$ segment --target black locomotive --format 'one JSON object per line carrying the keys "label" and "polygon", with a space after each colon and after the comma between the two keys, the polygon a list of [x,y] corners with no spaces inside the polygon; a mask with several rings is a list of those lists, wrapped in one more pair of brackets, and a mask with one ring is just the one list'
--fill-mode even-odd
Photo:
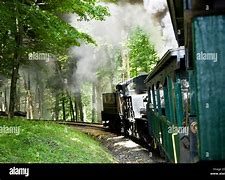
{"label": "black locomotive", "polygon": [[122,133],[126,135],[132,136],[147,142],[148,136],[148,129],[146,112],[147,94],[147,88],[143,81],[147,78],[147,74],[143,74],[116,85],[116,91],[112,93],[107,93],[103,94],[103,104],[102,119],[104,126],[109,127],[112,131]]}

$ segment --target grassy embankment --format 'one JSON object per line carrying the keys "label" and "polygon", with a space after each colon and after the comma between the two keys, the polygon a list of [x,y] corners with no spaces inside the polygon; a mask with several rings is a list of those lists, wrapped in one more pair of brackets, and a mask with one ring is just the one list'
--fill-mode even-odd
{"label": "grassy embankment", "polygon": [[75,130],[70,127],[63,125],[56,124],[52,122],[37,122],[20,119],[7,120],[7,119],[0,118],[0,163],[115,163],[115,161],[107,149],[94,139],[83,133]]}

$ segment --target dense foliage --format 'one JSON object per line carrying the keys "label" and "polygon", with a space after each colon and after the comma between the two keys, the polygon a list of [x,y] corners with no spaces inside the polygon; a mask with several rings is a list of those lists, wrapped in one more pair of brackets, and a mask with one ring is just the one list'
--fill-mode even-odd
{"label": "dense foliage", "polygon": [[79,46],[83,42],[94,43],[94,40],[88,35],[79,31],[60,18],[65,14],[72,13],[77,14],[78,19],[88,21],[93,19],[98,20],[104,20],[104,17],[109,15],[108,9],[98,4],[96,0],[37,0],[2,0],[0,3],[0,47],[1,45],[0,54],[0,74],[10,77],[11,75],[10,99],[9,108],[9,116],[13,118],[17,94],[16,96],[17,81],[19,78],[19,67],[23,64],[29,64],[28,59],[30,53],[47,53],[53,57],[58,61],[64,60],[67,58],[60,58],[67,55],[68,48],[72,46]]}
{"label": "dense foliage", "polygon": [[[2,0],[0,4],[0,17],[1,15],[0,24],[0,40],[2,48],[0,54],[0,68],[0,73],[4,73],[10,65],[14,53],[18,51],[23,58],[26,59],[29,52],[46,52],[56,55],[66,54],[69,47],[74,46],[79,46],[82,41],[94,43],[93,39],[88,35],[78,31],[60,18],[60,14],[69,13],[76,13],[81,20],[89,20],[94,19],[103,21],[105,16],[109,15],[107,8],[96,4],[96,0],[80,1],[82,0],[42,0],[41,3],[37,3],[36,0]],[[22,42],[18,43],[18,36],[22,36]]]}
{"label": "dense foliage", "polygon": [[130,72],[132,77],[135,76],[139,75],[139,74],[144,72],[146,73],[150,72],[155,65],[159,58],[154,48],[154,47],[149,38],[150,37],[144,30],[139,27],[137,27],[132,31],[127,43],[129,57],[130,63]]}

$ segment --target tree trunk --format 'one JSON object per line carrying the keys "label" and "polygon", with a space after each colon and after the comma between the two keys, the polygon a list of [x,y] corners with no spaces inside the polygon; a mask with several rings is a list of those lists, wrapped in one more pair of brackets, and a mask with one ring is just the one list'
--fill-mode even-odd
{"label": "tree trunk", "polygon": [[75,115],[76,113],[75,117],[75,121],[78,122],[79,111],[78,110],[78,103],[76,98],[75,100]]}
{"label": "tree trunk", "polygon": [[73,98],[69,97],[70,105],[71,121],[75,121],[74,111],[72,99]]}
{"label": "tree trunk", "polygon": [[[28,107],[27,109],[28,102],[27,95],[24,99],[24,112],[28,112],[27,111]],[[28,113],[27,114],[28,116]]]}
{"label": "tree trunk", "polygon": [[37,111],[37,115],[38,119],[41,119],[41,99],[40,95],[41,97],[40,93],[40,89],[38,85],[37,84],[36,91],[37,99],[36,103]]}
{"label": "tree trunk", "polygon": [[92,123],[96,122],[96,92],[95,83],[93,83],[92,86]]}
{"label": "tree trunk", "polygon": [[36,84],[36,91],[35,96],[36,94],[35,102],[36,106],[35,104],[36,110],[36,116],[38,119],[42,119],[43,117],[43,106],[42,108],[43,104],[43,85],[38,72],[36,72],[36,79],[37,77]]}
{"label": "tree trunk", "polygon": [[64,93],[62,93],[62,105],[63,117],[63,121],[66,121],[66,117],[65,104],[65,100]]}
{"label": "tree trunk", "polygon": [[5,112],[9,113],[8,112],[8,108],[7,97],[7,88],[5,88],[4,99],[5,103],[4,101],[5,107]]}
{"label": "tree trunk", "polygon": [[16,98],[16,89],[18,76],[19,64],[19,58],[20,60],[18,53],[17,55],[17,51],[14,56],[15,60],[13,61],[14,63],[12,64],[14,64],[12,72],[11,80],[10,95],[9,110],[9,114],[8,112],[9,118],[13,118],[14,117],[14,113]]}
{"label": "tree trunk", "polygon": [[81,94],[79,94],[78,99],[79,108],[80,118],[81,121],[84,122],[84,117],[83,110],[83,106],[81,96]]}
{"label": "tree trunk", "polygon": [[62,106],[63,114],[63,121],[66,121],[66,117],[65,104],[65,100],[63,98],[62,102]]}
{"label": "tree trunk", "polygon": [[20,87],[18,87],[17,90],[16,104],[15,109],[17,110],[15,111],[20,111]]}
{"label": "tree trunk", "polygon": [[82,102],[80,88],[78,92],[76,95],[76,101],[78,106],[78,110],[80,117],[80,121],[84,122],[83,106]]}
{"label": "tree trunk", "polygon": [[129,63],[130,63],[129,61],[128,54],[127,50],[122,50],[121,54],[122,56],[122,68],[124,72],[123,74],[122,72],[122,79],[123,81],[130,78],[130,67]]}
{"label": "tree trunk", "polygon": [[[16,29],[15,38],[15,42],[16,44],[14,54],[12,61],[13,63],[11,79],[10,95],[9,110],[8,116],[9,118],[13,118],[14,117],[14,113],[16,98],[16,91],[17,81],[19,73],[19,67],[21,56],[20,52],[20,48],[22,44],[22,27],[20,23],[20,19],[17,17],[15,17],[15,25]],[[15,11],[17,12],[18,15],[18,10],[17,5],[18,4],[14,3],[15,7]]]}
{"label": "tree trunk", "polygon": [[100,124],[102,120],[101,117],[102,103],[102,100],[101,95],[102,97],[101,88],[101,83],[99,79],[96,87],[96,110],[97,114],[96,112],[97,116],[97,122],[100,122]]}
{"label": "tree trunk", "polygon": [[43,106],[42,108],[43,102],[43,90],[42,86],[38,85],[37,86],[37,97],[38,95],[37,100],[38,105],[37,109],[38,115],[38,119],[42,119],[43,117]]}
{"label": "tree trunk", "polygon": [[4,99],[3,94],[3,92],[0,92],[0,111],[4,111],[5,107],[4,109],[4,102],[3,97]]}
{"label": "tree trunk", "polygon": [[55,102],[54,115],[54,120],[59,120],[59,96],[58,92],[56,92],[55,97]]}
{"label": "tree trunk", "polygon": [[28,76],[27,87],[27,91],[28,105],[28,119],[33,119],[34,112],[33,101],[31,90],[31,85],[30,74],[28,71]]}

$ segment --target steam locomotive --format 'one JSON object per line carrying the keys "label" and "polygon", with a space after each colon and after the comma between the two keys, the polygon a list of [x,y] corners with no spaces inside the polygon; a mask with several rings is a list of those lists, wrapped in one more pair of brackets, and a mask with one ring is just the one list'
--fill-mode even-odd
{"label": "steam locomotive", "polygon": [[146,112],[147,96],[147,88],[143,81],[147,78],[147,74],[143,74],[116,85],[116,92],[103,94],[103,102],[102,121],[104,126],[109,127],[113,131],[118,133],[124,133],[125,135],[132,136],[139,139],[147,141],[148,137],[148,129]]}
{"label": "steam locomotive", "polygon": [[103,94],[103,105],[102,118],[104,125],[108,127],[113,131],[119,132],[129,136],[133,136],[148,143],[150,145],[159,149],[161,155],[169,161],[174,163],[193,162],[208,160],[225,160],[225,120],[224,116],[225,108],[225,58],[225,51],[224,47],[225,41],[225,4],[223,0],[214,0],[210,1],[200,0],[187,0],[181,1],[171,0],[167,0],[173,26],[179,48],[169,50],[160,60],[152,72],[135,77],[117,85],[115,93],[109,93]]}

